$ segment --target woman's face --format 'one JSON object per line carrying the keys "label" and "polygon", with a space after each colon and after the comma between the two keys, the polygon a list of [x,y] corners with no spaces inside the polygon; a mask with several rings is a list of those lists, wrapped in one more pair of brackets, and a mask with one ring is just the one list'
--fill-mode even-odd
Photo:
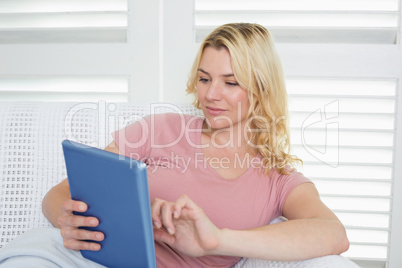
{"label": "woman's face", "polygon": [[223,48],[218,49],[211,47],[206,47],[202,55],[198,70],[197,92],[200,104],[204,114],[212,129],[221,129],[231,127],[237,127],[243,124],[247,119],[247,115],[250,105],[248,98],[247,91],[240,87],[235,78],[231,64],[231,58],[227,49]]}

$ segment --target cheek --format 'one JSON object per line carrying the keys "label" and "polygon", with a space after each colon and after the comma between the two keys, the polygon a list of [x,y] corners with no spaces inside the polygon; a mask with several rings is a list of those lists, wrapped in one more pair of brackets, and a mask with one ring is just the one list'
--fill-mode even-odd
{"label": "cheek", "polygon": [[243,116],[245,116],[246,117],[250,108],[250,103],[247,98],[242,104],[242,112]]}
{"label": "cheek", "polygon": [[197,83],[196,93],[198,97],[199,100],[200,98],[200,100],[205,98],[206,92],[205,88],[204,88],[205,86],[200,83]]}
{"label": "cheek", "polygon": [[241,113],[244,118],[246,118],[250,107],[250,102],[248,98],[247,94],[245,94],[244,98],[242,98],[240,102],[241,102]]}
{"label": "cheek", "polygon": [[247,93],[243,89],[241,92],[237,92],[237,93],[233,95],[232,102],[238,104],[236,103],[241,103],[241,105],[242,111],[244,107],[244,109],[248,110],[249,104],[250,106],[249,101]]}

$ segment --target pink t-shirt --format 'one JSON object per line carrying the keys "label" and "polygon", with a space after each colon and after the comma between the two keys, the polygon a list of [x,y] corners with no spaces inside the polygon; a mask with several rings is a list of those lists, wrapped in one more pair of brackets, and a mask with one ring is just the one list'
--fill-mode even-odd
{"label": "pink t-shirt", "polygon": [[[206,162],[200,149],[203,118],[194,116],[174,114],[160,114],[147,117],[112,134],[114,139],[122,154],[145,162],[148,166],[149,187],[151,200],[158,198],[173,202],[182,194],[188,195],[206,214],[218,228],[247,229],[269,224],[274,219],[282,215],[282,207],[289,193],[297,186],[310,180],[306,178],[300,173],[292,171],[290,175],[282,175],[273,169],[268,176],[262,172],[262,168],[250,168],[238,178],[232,179],[225,179],[219,175],[211,165],[215,162]],[[184,254],[175,251],[163,243],[155,242],[157,263],[158,267],[229,267],[239,261],[241,257],[215,256],[205,256],[197,258],[189,257]],[[238,158],[238,165],[245,165],[244,159]],[[225,165],[224,161],[215,163],[219,165]]]}

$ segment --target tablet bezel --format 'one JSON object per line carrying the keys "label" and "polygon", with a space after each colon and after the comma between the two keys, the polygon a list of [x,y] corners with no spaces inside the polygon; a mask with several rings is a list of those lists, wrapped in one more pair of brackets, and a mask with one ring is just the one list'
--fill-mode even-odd
{"label": "tablet bezel", "polygon": [[101,251],[90,251],[86,250],[80,251],[84,257],[108,267],[156,267],[155,250],[154,243],[146,165],[142,162],[127,157],[72,141],[66,140],[62,142],[64,153],[71,198],[87,203],[89,209],[81,215],[98,217],[100,224],[96,227],[85,227],[84,229],[101,231],[105,234],[105,239],[100,242]]}

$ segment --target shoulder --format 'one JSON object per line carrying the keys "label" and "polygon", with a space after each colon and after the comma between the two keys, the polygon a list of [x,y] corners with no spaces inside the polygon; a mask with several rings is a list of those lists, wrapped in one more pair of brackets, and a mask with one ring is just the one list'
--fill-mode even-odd
{"label": "shoulder", "polygon": [[202,126],[203,119],[201,117],[182,114],[168,113],[166,114],[155,114],[147,118],[150,135],[154,137],[158,142],[163,143],[161,142],[170,144],[170,142],[182,140],[194,135],[201,130]]}
{"label": "shoulder", "polygon": [[147,121],[151,123],[155,123],[155,127],[167,127],[171,126],[177,129],[177,128],[184,129],[190,128],[194,128],[199,125],[202,122],[203,118],[201,117],[192,115],[175,113],[164,113],[162,114],[156,114],[150,115],[148,116]]}
{"label": "shoulder", "polygon": [[310,180],[306,178],[303,173],[302,173],[295,168],[289,165],[288,165],[281,171],[276,168],[271,169],[270,173],[272,177],[275,177],[279,179],[303,179]]}
{"label": "shoulder", "polygon": [[196,116],[187,114],[173,113],[161,113],[157,114],[151,114],[146,117],[147,118],[154,120],[162,121],[166,120],[171,121],[181,122],[182,121],[188,121],[192,119],[193,118],[199,118],[199,116]]}
{"label": "shoulder", "polygon": [[289,192],[299,185],[303,183],[309,182],[313,182],[311,180],[307,178],[304,174],[298,171],[294,168],[290,166],[288,166],[281,172],[277,169],[272,169],[269,173],[269,178],[272,182],[273,183],[284,192],[288,193]]}
{"label": "shoulder", "polygon": [[280,172],[276,169],[272,169],[270,173],[270,180],[272,184],[272,187],[275,192],[275,195],[278,201],[279,206],[280,214],[283,214],[282,210],[286,201],[291,193],[297,188],[303,184],[308,184],[313,185],[311,180],[304,176],[304,174],[289,166],[284,171],[286,172]]}

